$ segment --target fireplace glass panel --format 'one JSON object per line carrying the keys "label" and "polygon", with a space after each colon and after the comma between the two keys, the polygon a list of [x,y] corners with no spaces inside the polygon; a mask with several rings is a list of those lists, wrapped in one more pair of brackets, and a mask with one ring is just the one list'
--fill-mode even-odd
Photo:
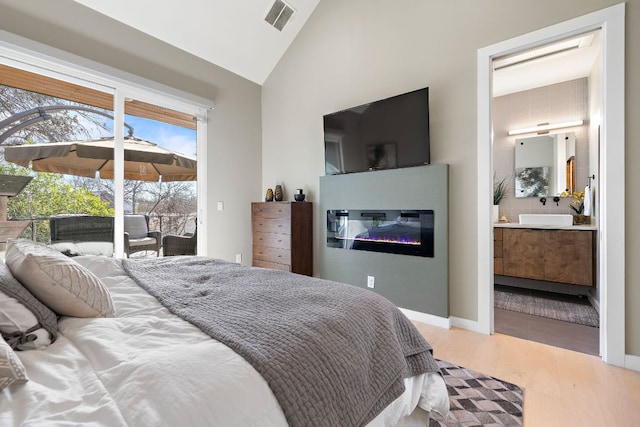
{"label": "fireplace glass panel", "polygon": [[434,257],[434,210],[327,210],[327,247],[380,252],[427,257]]}

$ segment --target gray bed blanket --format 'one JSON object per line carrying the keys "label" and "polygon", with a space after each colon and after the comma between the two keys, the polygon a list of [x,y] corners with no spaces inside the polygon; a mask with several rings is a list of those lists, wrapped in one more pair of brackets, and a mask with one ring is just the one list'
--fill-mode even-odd
{"label": "gray bed blanket", "polygon": [[403,378],[438,370],[430,346],[406,317],[389,301],[373,292],[357,287],[281,271],[249,267],[204,257],[171,257],[150,259],[126,259],[121,262],[131,277],[172,312],[200,328],[205,333],[225,344],[249,362],[266,380],[279,403],[290,426],[361,426],[366,424],[404,391]]}

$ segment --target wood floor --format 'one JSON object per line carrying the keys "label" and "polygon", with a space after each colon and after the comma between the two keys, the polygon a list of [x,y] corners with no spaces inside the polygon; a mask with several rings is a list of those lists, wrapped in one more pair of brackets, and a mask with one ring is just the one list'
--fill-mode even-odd
{"label": "wood floor", "polygon": [[[599,328],[522,313],[505,310],[494,307],[494,328],[496,332],[541,343],[594,355],[599,355]],[[526,295],[548,299],[552,299],[591,306],[586,298],[581,298],[574,295],[565,295],[528,289],[510,287],[496,284],[494,289],[504,292]]]}
{"label": "wood floor", "polygon": [[499,333],[554,346],[597,356],[599,352],[599,328],[592,327],[521,313],[494,308],[494,330]]}
{"label": "wood floor", "polygon": [[432,345],[435,357],[517,384],[525,389],[524,427],[552,427],[556,426],[571,427],[628,427],[640,425],[640,373],[604,364],[598,357],[497,333],[489,336],[455,328],[449,330],[415,322],[416,326]]}

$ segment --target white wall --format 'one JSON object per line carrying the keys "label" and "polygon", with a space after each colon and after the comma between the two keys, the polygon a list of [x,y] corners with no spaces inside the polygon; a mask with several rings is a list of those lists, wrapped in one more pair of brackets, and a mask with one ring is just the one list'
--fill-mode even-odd
{"label": "white wall", "polygon": [[[476,67],[477,49],[612,5],[618,1],[597,0],[571,1],[567,0],[513,1],[504,0],[432,2],[409,0],[394,2],[379,0],[323,0],[263,87],[263,190],[279,181],[291,188],[305,187],[311,201],[317,202],[318,177],[324,173],[323,156],[322,114],[426,86],[430,87],[432,162],[450,164],[450,309],[451,315],[474,321],[478,319],[477,307],[476,198]],[[627,354],[640,354],[640,268],[629,261],[627,275]],[[626,68],[627,76],[640,74],[640,26],[627,24]],[[627,181],[631,190],[640,179],[640,169],[632,163],[640,157],[640,144],[627,144]],[[640,222],[628,221],[627,230],[631,237],[626,247],[629,260],[640,258]],[[628,77],[626,102],[628,115],[640,108],[640,81]],[[627,23],[640,23],[640,0],[627,1]],[[627,142],[640,139],[640,121],[628,117],[626,126]],[[640,198],[630,195],[626,215],[632,219],[640,208]],[[316,225],[316,250],[321,243]],[[316,222],[323,218],[316,207]]]}

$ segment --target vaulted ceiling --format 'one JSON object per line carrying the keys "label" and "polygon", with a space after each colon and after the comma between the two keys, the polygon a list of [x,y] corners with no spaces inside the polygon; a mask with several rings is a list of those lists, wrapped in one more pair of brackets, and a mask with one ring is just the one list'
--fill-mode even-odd
{"label": "vaulted ceiling", "polygon": [[[262,85],[305,23],[320,0],[237,0],[186,0],[166,2],[149,2],[145,0],[73,0],[96,11],[239,75],[258,84]],[[293,10],[289,20],[281,31],[266,22],[265,18],[271,10],[275,3],[284,3]]]}
{"label": "vaulted ceiling", "polygon": [[[182,0],[178,2],[163,2],[161,8],[144,0],[71,0],[81,5],[192,54],[260,85],[264,83],[318,5],[320,0]],[[588,76],[600,51],[598,32],[590,37],[579,36],[580,43],[572,48],[550,48],[557,50],[557,54],[541,53],[536,49],[496,60],[494,76],[494,96],[520,91]],[[285,10],[292,12],[285,26],[280,31],[265,20],[275,5],[286,6]]]}
{"label": "vaulted ceiling", "polygon": [[[320,0],[182,0],[178,2],[166,2],[160,7],[150,7],[148,2],[141,0],[73,0],[83,5],[248,79],[262,85],[313,12]],[[494,95],[497,96],[588,76],[599,51],[599,39],[591,34],[591,38],[577,37],[582,42],[574,48],[556,49],[557,53],[551,55],[536,53],[539,49],[516,55],[510,62],[501,59],[503,64],[494,73]],[[281,32],[266,22],[265,18],[276,4],[289,6],[294,11]]]}

